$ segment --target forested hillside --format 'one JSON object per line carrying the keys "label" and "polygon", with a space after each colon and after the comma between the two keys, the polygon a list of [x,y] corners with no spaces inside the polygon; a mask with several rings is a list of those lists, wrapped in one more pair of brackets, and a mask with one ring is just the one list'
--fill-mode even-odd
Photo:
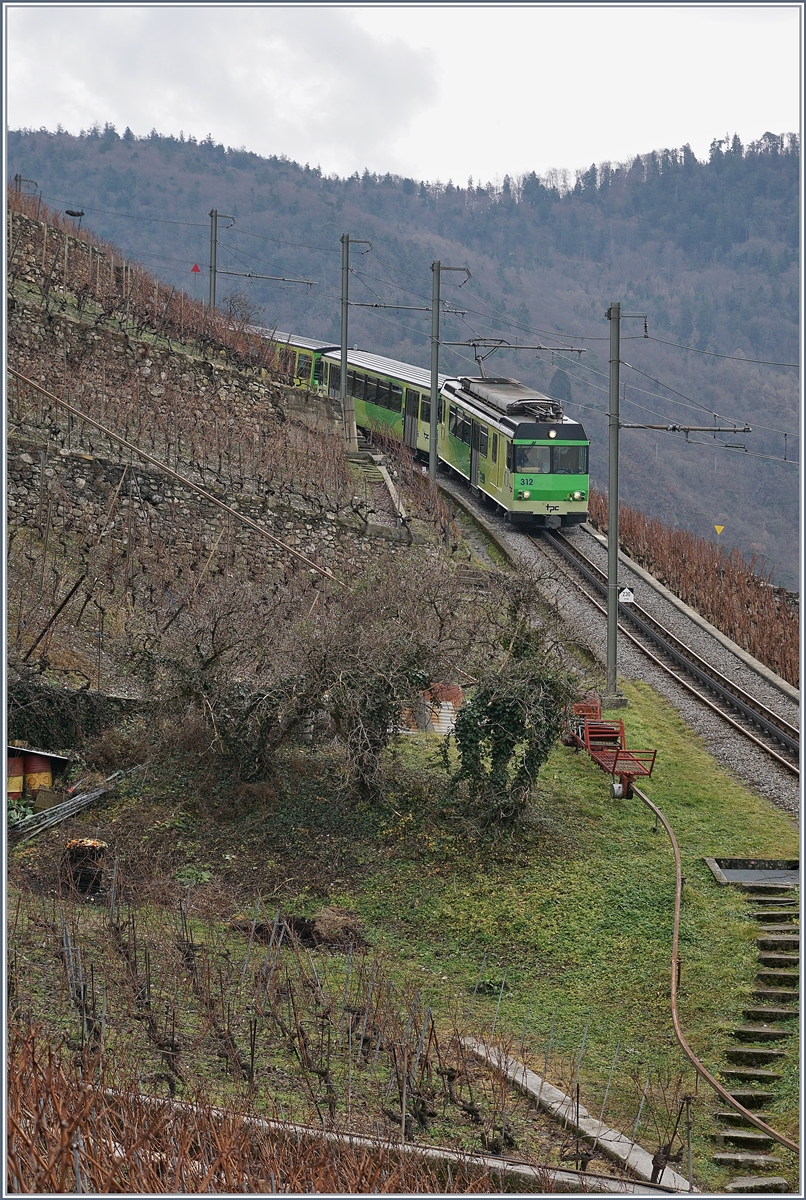
{"label": "forested hillside", "polygon": [[[340,234],[372,241],[371,253],[353,248],[351,299],[367,304],[428,305],[432,260],[471,267],[472,279],[459,290],[460,275],[443,275],[443,296],[455,313],[443,317],[443,339],[462,342],[477,334],[529,345],[585,347],[580,356],[544,351],[497,354],[487,361],[487,372],[514,374],[564,399],[593,438],[592,475],[600,487],[606,485],[607,304],[618,299],[629,313],[646,314],[648,339],[641,319],[624,321],[622,417],[627,423],[709,425],[749,421],[753,434],[672,433],[632,430],[623,434],[622,497],[645,513],[704,536],[724,524],[723,541],[777,564],[779,581],[793,587],[797,574],[797,370],[741,360],[756,359],[794,365],[798,351],[798,140],[768,133],[747,147],[735,137],[714,142],[708,162],[699,162],[688,147],[644,154],[627,164],[597,164],[572,176],[562,171],[462,186],[363,173],[344,180],[324,177],[318,169],[204,142],[159,136],[137,139],[108,127],[77,136],[36,130],[8,134],[9,176],[20,173],[52,206],[84,211],[83,222],[173,285],[206,297],[210,208],[235,218],[219,222],[219,269],[316,281],[314,287],[221,274],[218,299],[241,292],[255,304],[260,323],[339,340]],[[351,310],[351,343],[428,365],[428,312],[357,307]],[[472,349],[442,349],[442,369],[474,371]]]}

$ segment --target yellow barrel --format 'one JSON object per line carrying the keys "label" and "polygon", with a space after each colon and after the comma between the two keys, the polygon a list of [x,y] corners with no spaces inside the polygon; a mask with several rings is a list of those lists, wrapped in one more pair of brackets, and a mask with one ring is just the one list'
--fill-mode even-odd
{"label": "yellow barrel", "polygon": [[14,757],[8,755],[7,762],[7,795],[17,800],[22,794],[24,782],[24,760],[22,756]]}
{"label": "yellow barrel", "polygon": [[52,787],[53,780],[51,763],[50,759],[44,756],[35,754],[27,754],[24,759],[24,780],[26,789],[31,792],[37,792],[40,787]]}

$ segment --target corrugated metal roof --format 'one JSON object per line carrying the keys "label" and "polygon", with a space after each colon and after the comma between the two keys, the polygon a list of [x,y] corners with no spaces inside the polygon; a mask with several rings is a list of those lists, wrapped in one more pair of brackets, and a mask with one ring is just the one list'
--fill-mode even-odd
{"label": "corrugated metal roof", "polygon": [[313,339],[267,328],[253,327],[254,332],[279,344],[288,345],[305,350],[318,351],[337,349],[338,345],[331,340]]}
{"label": "corrugated metal roof", "polygon": [[[348,365],[394,378],[418,388],[422,391],[430,391],[431,375],[430,371],[396,360],[357,350],[348,350]],[[328,353],[325,357],[331,362],[340,364],[340,353]],[[440,389],[449,376],[440,373],[438,377]]]}

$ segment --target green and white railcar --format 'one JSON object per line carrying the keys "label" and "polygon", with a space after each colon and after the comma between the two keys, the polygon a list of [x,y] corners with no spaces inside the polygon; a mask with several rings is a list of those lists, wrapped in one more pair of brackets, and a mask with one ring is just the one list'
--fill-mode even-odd
{"label": "green and white railcar", "polygon": [[441,389],[442,405],[438,449],[439,458],[468,480],[472,491],[488,497],[504,510],[513,522],[548,528],[566,527],[586,521],[589,489],[588,466],[589,443],[582,425],[564,415],[561,403],[511,378],[463,378],[447,380]]}
{"label": "green and white railcar", "polygon": [[[348,354],[347,392],[354,400],[356,425],[363,429],[385,431],[402,440],[410,449],[428,455],[430,439],[431,383],[430,372],[403,362],[357,350],[349,350]],[[341,358],[339,349],[323,354],[325,388],[332,399],[338,400],[341,394]],[[439,375],[440,387],[447,380],[447,375]]]}
{"label": "green and white railcar", "polygon": [[264,329],[255,329],[256,332],[267,338],[275,349],[279,359],[281,371],[287,380],[295,386],[305,387],[311,390],[319,390],[323,385],[323,355],[335,348],[333,342],[308,338],[298,335]]}

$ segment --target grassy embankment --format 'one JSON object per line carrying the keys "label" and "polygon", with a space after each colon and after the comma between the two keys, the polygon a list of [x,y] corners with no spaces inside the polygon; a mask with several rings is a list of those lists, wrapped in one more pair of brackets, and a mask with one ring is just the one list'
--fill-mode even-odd
{"label": "grassy embankment", "polygon": [[[558,746],[543,771],[530,822],[518,832],[491,838],[452,818],[435,739],[422,736],[403,740],[389,758],[385,802],[377,809],[357,809],[338,797],[327,758],[312,750],[289,755],[273,785],[234,794],[223,779],[199,789],[189,759],[178,759],[147,778],[131,777],[112,806],[75,822],[71,831],[97,829],[120,857],[143,928],[165,929],[186,895],[193,924],[239,976],[249,939],[230,928],[233,914],[248,922],[259,895],[263,912],[311,916],[326,905],[350,909],[359,916],[369,948],[362,956],[365,990],[370,959],[377,958],[409,1006],[416,988],[444,1038],[454,1029],[479,1035],[491,1033],[517,1050],[526,1024],[524,1055],[540,1072],[553,1026],[549,1078],[569,1086],[585,1031],[587,1035],[580,1075],[582,1103],[598,1113],[617,1044],[621,1045],[608,1104],[608,1119],[631,1134],[646,1076],[651,1080],[638,1139],[654,1148],[694,1079],[674,1041],[667,1007],[674,867],[669,844],[639,801],[609,801],[607,779],[583,756]],[[754,935],[741,894],[715,885],[702,855],[794,856],[799,842],[791,820],[719,770],[672,711],[643,686],[631,685],[625,720],[633,747],[659,746],[659,760],[648,792],[671,821],[680,842],[686,880],[682,932],[682,1023],[694,1050],[715,1070],[751,992],[756,970]],[[46,884],[66,833],[13,854],[12,879],[22,884],[23,912],[39,903],[24,882]],[[719,1187],[729,1174],[711,1166],[714,1099],[701,1087],[694,1104],[696,1178],[700,1187]],[[797,1056],[794,1050],[769,1119],[791,1133],[798,1122]],[[37,986],[34,962],[29,965],[32,1015],[44,1018],[52,1036],[76,1024],[65,1008],[51,1011],[52,987]],[[210,1064],[210,1048],[188,1028],[184,1034],[190,1072],[227,1093],[233,1088]],[[285,1096],[296,1113],[307,1103],[289,1051],[280,1078],[273,1076],[266,1095]],[[337,995],[344,983],[345,955],[316,951],[319,973]],[[475,1131],[439,1121],[428,1136],[480,1149]],[[249,1046],[246,1010],[236,1016],[240,1044]],[[125,1056],[133,1047],[121,1026],[115,1053]],[[363,1118],[379,1116],[368,1092],[362,1099]],[[91,937],[101,953],[104,939],[98,928]]]}

